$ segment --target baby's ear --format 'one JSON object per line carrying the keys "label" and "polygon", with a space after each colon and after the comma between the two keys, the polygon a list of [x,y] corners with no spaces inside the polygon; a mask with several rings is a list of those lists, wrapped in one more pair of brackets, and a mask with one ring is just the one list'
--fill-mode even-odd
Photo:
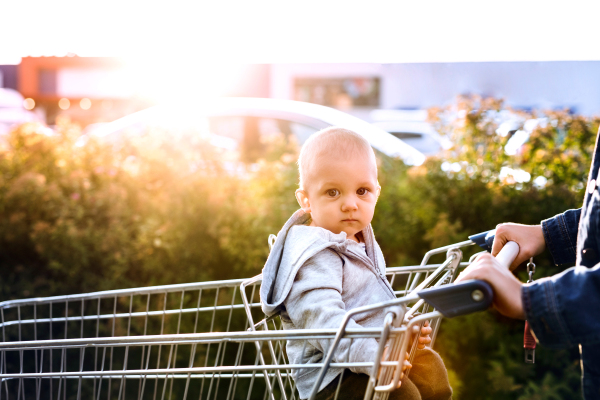
{"label": "baby's ear", "polygon": [[380,195],[381,193],[381,187],[379,184],[377,187],[377,193],[376,191],[377,195],[377,199]]}
{"label": "baby's ear", "polygon": [[296,198],[301,208],[304,212],[309,213],[311,212],[309,199],[306,191],[302,189],[296,189],[295,194]]}

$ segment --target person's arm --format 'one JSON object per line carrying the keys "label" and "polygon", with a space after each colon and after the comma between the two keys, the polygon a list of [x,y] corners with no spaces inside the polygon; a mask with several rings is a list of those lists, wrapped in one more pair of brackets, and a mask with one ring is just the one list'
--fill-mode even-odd
{"label": "person's arm", "polygon": [[574,267],[552,277],[540,279],[532,283],[523,284],[507,269],[488,253],[484,253],[460,274],[456,282],[471,279],[483,279],[491,285],[494,293],[494,305],[500,313],[512,318],[528,320],[534,334],[542,345],[556,348],[572,346],[578,344],[589,344],[600,343],[598,311],[600,307],[600,263],[592,268]]}
{"label": "person's arm", "polygon": [[592,268],[588,268],[580,266],[574,267],[554,276],[540,279],[532,283],[524,285],[522,291],[522,302],[525,314],[535,335],[541,344],[548,347],[560,348],[573,346],[579,344],[586,345],[600,343],[600,321],[598,317],[600,308],[600,263]]}
{"label": "person's arm", "polygon": [[[339,328],[346,313],[345,305],[342,300],[343,262],[335,252],[327,249],[319,253],[310,259],[299,269],[290,292],[284,303],[287,313],[295,326],[302,329],[310,329]],[[350,340],[342,340],[334,356],[334,362],[373,362],[377,354],[378,342],[372,338],[367,339],[354,339],[350,349]],[[331,343],[330,339],[314,339],[309,341],[312,345],[326,355]],[[358,373],[371,374],[371,368],[350,368],[353,372]],[[347,328],[361,328],[359,324],[352,320],[348,323]]]}
{"label": "person's arm", "polygon": [[510,223],[499,224],[496,228],[495,237],[492,249],[492,255],[496,256],[508,241],[513,241],[519,244],[519,253],[509,269],[514,269],[530,258],[542,253],[547,247],[557,265],[574,262],[576,257],[576,242],[581,209],[569,210],[552,218],[542,221],[540,225],[526,225]]}
{"label": "person's arm", "polygon": [[542,221],[541,225],[543,230],[544,237],[546,245],[550,252],[556,265],[576,262],[576,248],[577,238],[581,209],[575,210],[568,210],[549,219]]}

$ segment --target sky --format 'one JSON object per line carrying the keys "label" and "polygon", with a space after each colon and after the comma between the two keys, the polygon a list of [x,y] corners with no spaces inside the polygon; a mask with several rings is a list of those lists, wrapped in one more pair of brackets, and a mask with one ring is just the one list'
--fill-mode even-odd
{"label": "sky", "polygon": [[24,1],[8,0],[1,5],[2,19],[0,26],[0,64],[16,63],[24,56],[61,56],[72,53],[82,56],[113,56],[136,60],[156,59],[186,63],[372,62],[379,63],[492,61],[600,60],[599,30],[600,2],[574,0],[568,1],[507,0],[501,1],[382,1],[378,0],[362,1],[313,0],[293,1],[229,1],[225,0],[181,1],[61,1],[43,0]]}

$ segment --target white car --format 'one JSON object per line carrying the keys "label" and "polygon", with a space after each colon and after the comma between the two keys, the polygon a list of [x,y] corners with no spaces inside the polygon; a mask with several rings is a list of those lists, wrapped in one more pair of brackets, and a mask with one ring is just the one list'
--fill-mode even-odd
{"label": "white car", "polygon": [[331,126],[338,126],[352,130],[364,136],[375,149],[388,156],[400,158],[409,165],[421,165],[425,159],[424,154],[391,134],[365,121],[338,110],[319,105],[297,101],[257,98],[220,98],[204,103],[180,105],[161,105],[140,111],[107,124],[98,125],[88,128],[87,134],[97,136],[108,136],[124,130],[156,124],[163,126],[205,126],[211,134],[213,144],[220,147],[233,148],[248,140],[256,140],[275,133],[295,136],[300,145],[311,135],[321,129]]}
{"label": "white car", "polygon": [[452,146],[448,139],[441,137],[429,122],[427,122],[427,110],[385,110],[374,110],[370,113],[370,117],[372,124],[386,131],[415,148],[427,156],[437,154],[441,151]]}
{"label": "white car", "polygon": [[20,124],[28,122],[40,121],[36,114],[25,109],[23,105],[24,99],[20,93],[12,89],[0,88],[0,135],[5,135],[13,128]]}
{"label": "white car", "polygon": [[445,140],[441,137],[429,123],[416,121],[381,121],[379,122],[373,122],[373,124],[407,143],[424,154],[428,156],[437,154],[441,151],[446,148]]}

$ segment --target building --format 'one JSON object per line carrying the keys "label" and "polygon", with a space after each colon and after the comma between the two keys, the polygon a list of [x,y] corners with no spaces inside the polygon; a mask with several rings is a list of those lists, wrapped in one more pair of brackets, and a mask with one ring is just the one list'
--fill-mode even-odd
{"label": "building", "polygon": [[546,62],[488,62],[379,64],[367,63],[345,64],[271,64],[270,96],[274,98],[303,100],[346,109],[369,120],[369,109],[423,109],[448,104],[459,94],[475,94],[503,98],[510,107],[524,109],[568,109],[584,115],[600,115],[600,61],[550,61]]}
{"label": "building", "polygon": [[37,112],[43,115],[49,124],[53,124],[58,115],[65,115],[85,125],[96,122],[113,120],[145,107],[135,98],[132,86],[128,82],[123,62],[116,58],[94,57],[74,57],[24,57],[18,67],[17,90],[25,97],[33,100]]}
{"label": "building", "polygon": [[17,78],[18,70],[18,65],[0,65],[0,88],[5,88],[17,90],[18,82],[18,76]]}
{"label": "building", "polygon": [[[372,110],[381,109],[417,110],[447,104],[460,94],[476,94],[503,98],[510,107],[524,109],[568,109],[584,115],[600,115],[600,61],[557,61],[550,62],[421,63],[397,64],[352,63],[247,65],[238,70],[234,86],[225,94],[233,96],[266,97],[306,101],[335,107],[370,121],[374,120]],[[57,115],[65,115],[84,124],[113,120],[150,105],[149,101],[140,96],[123,61],[112,57],[24,57],[19,65],[0,66],[0,87],[16,89],[25,97],[33,100],[36,112],[53,125]],[[174,61],[173,68],[162,69],[161,76],[152,76],[142,84],[146,87],[160,83],[168,86],[172,80],[189,92],[192,99],[199,86],[185,84],[185,80],[194,81],[200,74],[176,80],[179,69]]]}
{"label": "building", "polygon": [[[19,65],[10,65],[0,66],[0,87],[16,89],[27,99],[27,105],[34,105],[34,111],[50,124],[54,124],[58,115],[67,116],[85,126],[90,123],[111,121],[151,105],[157,100],[148,97],[143,91],[159,85],[170,87],[178,86],[189,92],[189,97],[193,98],[200,89],[198,79],[200,75],[181,78],[178,66],[174,62],[172,69],[161,69],[159,74],[150,73],[140,78],[138,72],[121,59],[106,57],[24,57]],[[226,94],[230,96],[269,97],[269,65],[254,64],[242,66],[237,72],[243,79],[236,78],[234,88],[229,89]],[[209,76],[201,78],[200,82],[210,80]]]}

